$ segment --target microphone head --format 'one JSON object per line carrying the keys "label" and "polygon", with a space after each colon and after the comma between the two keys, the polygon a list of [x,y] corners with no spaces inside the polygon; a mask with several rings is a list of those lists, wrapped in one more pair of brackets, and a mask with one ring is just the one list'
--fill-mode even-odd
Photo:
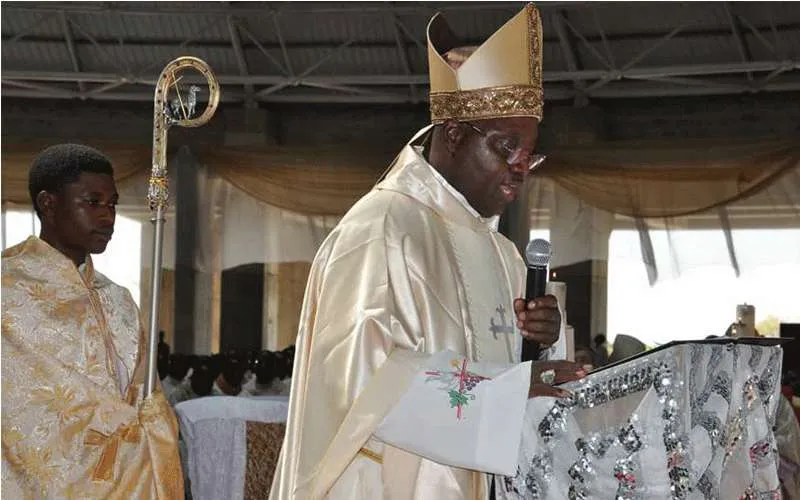
{"label": "microphone head", "polygon": [[527,265],[530,267],[548,267],[552,253],[551,245],[547,240],[541,239],[535,239],[530,241],[526,248],[526,255]]}

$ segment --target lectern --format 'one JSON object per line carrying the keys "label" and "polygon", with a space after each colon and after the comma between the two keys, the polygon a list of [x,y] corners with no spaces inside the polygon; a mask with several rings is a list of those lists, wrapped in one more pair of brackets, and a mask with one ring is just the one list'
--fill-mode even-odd
{"label": "lectern", "polygon": [[777,450],[773,430],[779,394],[782,357],[781,338],[726,338],[700,341],[674,342],[594,372],[581,381],[562,386],[573,393],[569,399],[531,400],[527,407],[516,476],[496,476],[497,499],[780,499]]}

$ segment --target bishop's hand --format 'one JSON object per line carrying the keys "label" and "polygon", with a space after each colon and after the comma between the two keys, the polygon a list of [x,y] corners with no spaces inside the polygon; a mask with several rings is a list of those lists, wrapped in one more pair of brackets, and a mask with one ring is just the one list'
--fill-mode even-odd
{"label": "bishop's hand", "polygon": [[532,363],[531,376],[531,380],[529,392],[529,398],[544,396],[555,397],[565,397],[569,396],[569,392],[563,389],[557,387],[553,387],[554,384],[559,384],[578,380],[586,376],[587,372],[581,365],[570,361],[562,360],[556,361],[540,361]]}
{"label": "bishop's hand", "polygon": [[561,318],[557,300],[553,295],[547,295],[529,301],[519,298],[514,301],[514,308],[517,326],[525,339],[538,343],[542,349],[547,349],[559,339]]}

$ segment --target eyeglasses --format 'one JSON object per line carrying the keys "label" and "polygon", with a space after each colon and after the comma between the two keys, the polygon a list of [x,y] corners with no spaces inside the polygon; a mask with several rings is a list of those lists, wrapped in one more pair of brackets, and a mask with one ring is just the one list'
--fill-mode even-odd
{"label": "eyeglasses", "polygon": [[[513,148],[499,140],[492,147],[498,155],[505,160],[508,165],[511,166],[521,163],[527,163],[530,172],[541,166],[546,159],[546,155],[531,153],[520,147]],[[462,122],[468,125],[481,136],[488,137],[487,132],[470,122]]]}

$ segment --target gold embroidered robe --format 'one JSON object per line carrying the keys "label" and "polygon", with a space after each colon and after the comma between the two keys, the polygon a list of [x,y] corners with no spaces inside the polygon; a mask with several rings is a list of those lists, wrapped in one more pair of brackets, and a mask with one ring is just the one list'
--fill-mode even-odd
{"label": "gold embroidered robe", "polygon": [[[412,379],[431,354],[448,349],[477,361],[518,363],[522,342],[513,317],[513,298],[523,296],[525,265],[513,244],[495,230],[494,221],[482,219],[454,189],[427,163],[418,149],[408,144],[397,158],[388,177],[354,206],[322,245],[313,263],[301,314],[287,431],[271,492],[271,500],[350,499],[483,499],[488,497],[487,474],[440,464],[378,441],[372,434],[409,386]],[[528,384],[508,396],[527,398]]]}
{"label": "gold embroidered robe", "polygon": [[56,498],[183,499],[183,487],[177,436],[177,422],[160,389],[143,402],[142,389],[145,368],[144,333],[137,307],[129,292],[94,270],[90,257],[80,271],[72,261],[37,237],[33,237],[2,252],[2,496],[10,498]]}

